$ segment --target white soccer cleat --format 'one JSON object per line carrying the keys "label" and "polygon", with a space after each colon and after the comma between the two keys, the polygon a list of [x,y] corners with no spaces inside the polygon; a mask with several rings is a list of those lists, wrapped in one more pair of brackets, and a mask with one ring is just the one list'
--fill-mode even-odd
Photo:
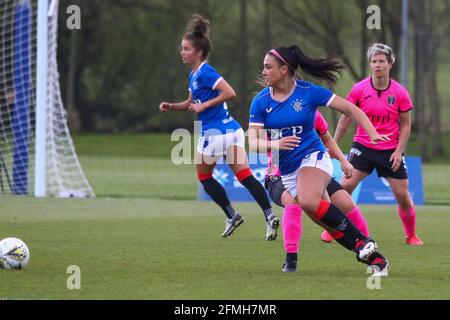
{"label": "white soccer cleat", "polygon": [[235,229],[241,225],[244,221],[243,217],[236,213],[233,217],[232,219],[226,219],[225,222],[225,229],[221,236],[224,238],[229,236],[233,233]]}
{"label": "white soccer cleat", "polygon": [[389,266],[388,260],[381,254],[378,252],[374,252],[371,256],[370,258],[369,267],[371,269],[373,276],[380,276],[378,277],[384,276],[388,276],[388,272]]}
{"label": "white soccer cleat", "polygon": [[272,241],[276,239],[277,237],[277,231],[279,227],[280,223],[280,219],[275,216],[272,215],[271,217],[272,217],[266,224],[266,240],[268,241]]}
{"label": "white soccer cleat", "polygon": [[367,261],[374,252],[375,252],[376,246],[375,242],[371,239],[369,238],[367,239],[358,241],[356,245],[354,250],[357,254],[357,257],[358,261]]}

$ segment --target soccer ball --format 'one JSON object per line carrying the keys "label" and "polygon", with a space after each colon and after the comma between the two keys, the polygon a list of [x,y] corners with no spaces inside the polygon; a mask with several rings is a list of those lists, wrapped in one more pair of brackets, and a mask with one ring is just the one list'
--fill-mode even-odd
{"label": "soccer ball", "polygon": [[26,244],[21,240],[17,238],[12,237],[8,237],[0,241],[0,269],[23,269],[27,266],[30,256],[30,252]]}

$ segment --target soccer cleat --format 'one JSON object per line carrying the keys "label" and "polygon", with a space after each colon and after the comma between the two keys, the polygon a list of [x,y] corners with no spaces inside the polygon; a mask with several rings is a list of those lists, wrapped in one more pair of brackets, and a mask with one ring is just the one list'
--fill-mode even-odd
{"label": "soccer cleat", "polygon": [[296,272],[297,270],[297,261],[295,260],[286,260],[283,265],[282,271],[285,272]]}
{"label": "soccer cleat", "polygon": [[266,240],[271,241],[276,239],[277,237],[277,230],[279,227],[280,223],[280,219],[273,215],[272,215],[270,220],[266,223]]}
{"label": "soccer cleat", "polygon": [[331,243],[334,239],[331,235],[327,230],[324,230],[321,234],[320,238],[321,238],[322,241],[327,243]]}
{"label": "soccer cleat", "polygon": [[226,219],[225,222],[226,224],[225,229],[221,236],[224,238],[229,236],[233,233],[235,229],[241,225],[244,221],[243,217],[236,213],[233,217],[232,219]]}
{"label": "soccer cleat", "polygon": [[366,261],[372,271],[374,277],[375,276],[388,276],[388,271],[389,267],[388,260],[381,254],[380,253],[375,251],[370,257],[370,261]]}
{"label": "soccer cleat", "polygon": [[424,244],[423,242],[417,235],[413,234],[412,236],[408,237],[406,237],[406,244],[413,246],[422,246]]}
{"label": "soccer cleat", "polygon": [[369,238],[365,239],[367,240],[358,240],[354,249],[356,253],[357,260],[361,262],[366,262],[375,251],[376,244],[373,239]]}

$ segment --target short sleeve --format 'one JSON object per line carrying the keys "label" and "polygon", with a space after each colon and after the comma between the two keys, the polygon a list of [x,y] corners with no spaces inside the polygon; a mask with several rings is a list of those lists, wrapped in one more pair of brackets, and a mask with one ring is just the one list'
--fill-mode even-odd
{"label": "short sleeve", "polygon": [[313,101],[316,106],[329,106],[332,100],[334,99],[335,95],[332,91],[324,87],[315,85],[312,85],[311,90],[312,88],[312,97]]}
{"label": "short sleeve", "polygon": [[408,91],[404,88],[403,88],[400,101],[399,102],[399,112],[407,112],[413,109],[413,105],[410,97]]}
{"label": "short sleeve", "polygon": [[323,116],[319,111],[316,111],[315,117],[314,128],[318,133],[320,135],[321,135],[325,134],[328,130],[328,124],[324,117]]}
{"label": "short sleeve", "polygon": [[358,86],[354,85],[348,94],[346,98],[346,100],[354,104],[355,105],[359,106],[359,102],[361,94],[361,90]]}
{"label": "short sleeve", "polygon": [[265,126],[265,113],[263,112],[264,108],[261,104],[261,99],[258,99],[258,96],[253,99],[253,100],[251,104],[250,111],[249,125],[256,125]]}
{"label": "short sleeve", "polygon": [[201,74],[201,82],[202,86],[210,89],[215,90],[215,89],[220,81],[221,80],[223,79],[221,75],[213,68],[208,68],[205,72]]}

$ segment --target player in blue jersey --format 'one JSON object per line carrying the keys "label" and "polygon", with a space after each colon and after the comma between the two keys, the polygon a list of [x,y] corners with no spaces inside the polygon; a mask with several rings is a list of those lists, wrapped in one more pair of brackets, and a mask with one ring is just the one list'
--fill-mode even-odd
{"label": "player in blue jersey", "polygon": [[[305,55],[298,46],[272,48],[265,56],[262,75],[267,87],[257,94],[251,105],[249,139],[251,150],[265,153],[269,150],[278,151],[279,167],[284,185],[286,189],[313,221],[319,221],[330,228],[341,232],[345,235],[336,241],[346,248],[355,252],[358,260],[369,265],[377,275],[387,275],[388,264],[387,259],[377,252],[374,240],[365,236],[354,225],[338,208],[327,200],[325,190],[331,179],[332,165],[329,155],[314,128],[314,120],[316,111],[319,106],[328,106],[353,118],[369,135],[373,143],[389,139],[386,135],[379,135],[365,114],[354,105],[325,88],[306,81],[296,80],[302,76],[295,71],[299,68],[309,76],[332,83],[337,82],[337,75],[342,72],[343,67],[335,58],[321,59],[314,59]],[[296,238],[300,226],[299,215],[287,216],[288,221],[283,221],[283,233],[286,238]],[[297,253],[287,252],[282,271],[289,272],[295,271],[297,267]]]}
{"label": "player in blue jersey", "polygon": [[185,101],[178,103],[162,102],[159,107],[162,112],[173,110],[187,110],[197,114],[201,124],[201,135],[198,142],[196,160],[196,165],[198,177],[206,192],[216,204],[220,206],[227,216],[225,229],[221,237],[227,237],[232,234],[237,227],[244,222],[243,216],[237,213],[231,204],[224,189],[217,180],[213,179],[213,170],[218,160],[223,156],[241,184],[248,189],[263,211],[266,222],[266,240],[276,240],[280,220],[273,213],[271,205],[263,186],[255,179],[249,167],[246,152],[244,147],[245,141],[244,131],[228,112],[226,102],[236,96],[234,90],[228,83],[206,60],[211,49],[210,30],[210,22],[200,15],[194,15],[187,26],[186,31],[181,43],[181,60],[192,68],[189,77],[189,95]]}

